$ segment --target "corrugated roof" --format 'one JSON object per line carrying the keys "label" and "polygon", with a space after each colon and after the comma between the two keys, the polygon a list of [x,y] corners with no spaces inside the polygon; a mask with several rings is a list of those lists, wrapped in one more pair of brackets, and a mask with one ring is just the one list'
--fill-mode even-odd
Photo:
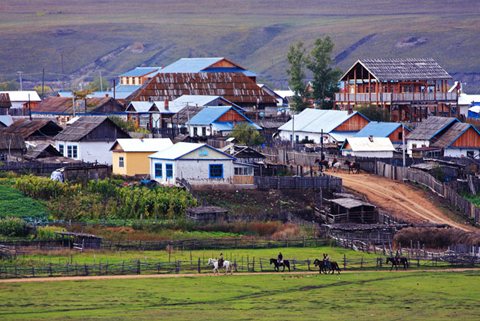
{"label": "corrugated roof", "polygon": [[122,77],[138,77],[143,76],[156,72],[160,71],[163,68],[159,67],[137,67],[124,73],[119,76]]}
{"label": "corrugated roof", "polygon": [[294,123],[294,128],[296,132],[300,132],[321,133],[322,129],[325,134],[329,133],[339,126],[351,117],[355,115],[357,112],[350,114],[346,111],[330,110],[324,110],[307,108],[290,120],[279,128],[279,130],[292,131],[292,123]]}
{"label": "corrugated roof", "polygon": [[55,147],[50,144],[46,143],[41,143],[43,144],[38,144],[34,146],[29,147],[27,153],[25,154],[25,158],[30,159],[34,159],[48,157],[54,157],[63,156]]}
{"label": "corrugated roof", "polygon": [[453,144],[461,135],[462,134],[470,128],[472,128],[480,135],[478,132],[475,128],[475,127],[470,124],[466,123],[456,122],[458,123],[453,124],[444,134],[439,137],[439,139],[432,144],[431,147],[446,148],[447,148]]}
{"label": "corrugated roof", "polygon": [[35,119],[31,120],[23,118],[15,121],[8,127],[4,129],[4,132],[13,134],[17,134],[21,135],[24,139],[28,139],[31,135],[36,134],[35,136],[42,136],[46,138],[51,138],[58,134],[63,128],[57,124],[49,119]]}
{"label": "corrugated roof", "polygon": [[154,107],[154,103],[153,102],[139,101],[131,101],[128,105],[125,111],[143,113],[147,113],[152,111],[152,107]]}
{"label": "corrugated roof", "polygon": [[355,132],[337,132],[333,131],[328,134],[337,142],[343,142],[347,139],[355,136]]}
{"label": "corrugated roof", "polygon": [[187,124],[194,125],[209,125],[211,124],[232,108],[231,106],[219,106],[215,107],[207,107],[202,110],[193,117],[191,118],[189,123]]}
{"label": "corrugated roof", "polygon": [[7,127],[11,125],[12,123],[13,125],[13,117],[10,115],[0,115],[0,122],[4,124]]}
{"label": "corrugated roof", "polygon": [[152,138],[136,139],[132,138],[130,139],[118,139],[111,149],[112,151],[118,143],[119,145],[124,152],[157,152],[162,150],[168,148],[173,145],[172,141],[168,138]]}
{"label": "corrugated roof", "polygon": [[193,143],[179,142],[168,148],[153,154],[149,156],[149,158],[162,159],[166,159],[175,160],[183,156],[200,148],[205,147],[215,151],[226,156],[226,158],[235,159],[231,156],[206,144],[202,143]]}
{"label": "corrugated roof", "polygon": [[[241,73],[249,77],[254,77],[257,75],[255,73],[242,67],[235,63],[223,57],[210,57],[202,58],[196,57],[198,58],[182,58],[167,66],[159,72],[166,73],[188,73],[209,72],[220,73],[226,72],[230,72]],[[213,65],[224,60],[233,65],[232,67],[216,67],[211,65]]]}
{"label": "corrugated roof", "polygon": [[188,120],[192,118],[203,109],[206,107],[187,106],[189,107],[187,107],[182,109],[174,115],[171,119],[174,124],[185,124],[189,121]]}
{"label": "corrugated roof", "polygon": [[374,137],[371,139],[368,137],[351,137],[347,138],[341,150],[347,150],[343,147],[349,144],[351,148],[349,150],[356,152],[371,152],[396,151],[392,144],[389,138],[385,137]]}
{"label": "corrugated roof", "polygon": [[337,204],[345,208],[349,209],[357,207],[364,206],[375,207],[375,205],[359,200],[350,198],[340,198],[336,199],[330,199],[329,201]]}
{"label": "corrugated roof", "polygon": [[128,100],[147,101],[163,101],[167,98],[170,102],[183,95],[206,95],[221,96],[234,103],[239,104],[257,104],[257,98],[259,103],[276,105],[276,99],[265,92],[250,78],[240,73],[207,73],[201,72],[199,73],[159,73],[137,91],[128,97]]}
{"label": "corrugated roof", "polygon": [[220,98],[221,98],[221,96],[215,95],[182,95],[174,100],[173,103],[185,106],[188,104],[194,106],[206,106],[211,103]]}
{"label": "corrugated roof", "polygon": [[387,137],[399,127],[403,126],[402,125],[401,123],[389,122],[371,122],[368,124],[362,129],[357,133],[353,136],[356,137],[366,137],[370,136],[377,137]]}
{"label": "corrugated roof", "polygon": [[0,150],[23,150],[26,148],[24,139],[19,135],[18,134],[14,134],[6,133],[3,131],[5,129],[0,129]]}
{"label": "corrugated roof", "polygon": [[41,100],[37,92],[35,91],[0,91],[0,94],[9,94],[10,100],[12,102],[26,102],[30,100],[32,102],[40,102]]}
{"label": "corrugated roof", "polygon": [[[73,102],[72,98],[64,97],[48,97],[41,102],[38,106],[33,107],[32,110],[33,113],[40,113],[63,114],[73,114]],[[87,98],[84,100],[76,100],[76,113],[85,113],[85,111],[88,113],[96,112],[100,109],[106,105],[110,104],[114,106],[113,109],[109,107],[108,110],[101,112],[123,112],[124,110],[123,105],[111,97],[101,97],[99,98]]]}
{"label": "corrugated roof", "polygon": [[429,140],[446,128],[452,124],[452,123],[459,122],[459,120],[455,118],[451,117],[429,116],[427,119],[418,124],[416,128],[407,136],[407,140]]}
{"label": "corrugated roof", "polygon": [[424,80],[445,79],[449,79],[453,78],[432,58],[388,58],[380,59],[361,59],[354,64],[354,65],[342,78],[352,70],[358,63],[362,64],[365,68],[371,72],[374,77],[381,81],[400,80]]}
{"label": "corrugated roof", "polygon": [[88,116],[84,117],[79,117],[76,121],[69,125],[60,133],[54,137],[55,140],[60,141],[79,141],[81,140],[96,128],[101,125],[106,121],[110,122],[117,127],[118,131],[124,134],[129,137],[122,129],[113,123],[108,117],[104,116]]}

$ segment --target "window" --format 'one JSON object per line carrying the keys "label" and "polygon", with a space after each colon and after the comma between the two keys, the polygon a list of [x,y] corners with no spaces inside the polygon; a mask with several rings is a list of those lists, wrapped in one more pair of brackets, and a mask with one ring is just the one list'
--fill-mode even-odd
{"label": "window", "polygon": [[417,144],[412,144],[412,149],[413,149],[417,148]]}
{"label": "window", "polygon": [[74,145],[67,145],[67,157],[77,159],[78,157],[78,146]]}
{"label": "window", "polygon": [[212,178],[223,178],[223,165],[221,164],[210,164],[209,167],[209,177]]}
{"label": "window", "polygon": [[307,136],[305,136],[305,141],[308,141],[309,139],[309,137]]}
{"label": "window", "polygon": [[63,144],[59,144],[59,151],[62,156],[64,156],[64,145]]}
{"label": "window", "polygon": [[401,140],[403,139],[403,134],[404,133],[400,132],[398,134],[398,139]]}
{"label": "window", "polygon": [[246,167],[235,167],[234,170],[234,175],[237,176],[247,176],[252,175],[252,168]]}
{"label": "window", "polygon": [[121,168],[125,167],[124,166],[124,157],[119,157],[119,162],[118,166]]}
{"label": "window", "polygon": [[467,157],[472,158],[474,158],[474,151],[467,151],[467,154],[466,152]]}
{"label": "window", "polygon": [[293,135],[290,135],[290,141],[293,141]]}
{"label": "window", "polygon": [[202,127],[202,136],[206,136],[207,135],[206,132],[206,127]]}
{"label": "window", "polygon": [[155,163],[154,168],[155,173],[153,174],[155,174],[155,178],[162,178],[163,174],[162,176],[162,163]]}
{"label": "window", "polygon": [[197,127],[194,127],[193,130],[193,136],[198,136],[198,131]]}
{"label": "window", "polygon": [[298,143],[299,143],[299,135],[296,135],[295,138],[295,142]]}
{"label": "window", "polygon": [[166,164],[166,178],[173,178],[173,165],[171,164]]}

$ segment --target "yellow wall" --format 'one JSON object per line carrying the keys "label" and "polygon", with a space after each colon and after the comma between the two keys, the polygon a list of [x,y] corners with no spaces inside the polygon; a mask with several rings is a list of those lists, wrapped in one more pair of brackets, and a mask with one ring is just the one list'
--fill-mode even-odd
{"label": "yellow wall", "polygon": [[[150,172],[150,168],[149,160],[148,156],[155,152],[128,152],[130,153],[122,152],[117,152],[113,151],[113,174],[130,176],[139,175],[148,175]],[[119,163],[119,157],[124,156],[124,167],[122,168],[118,167]]]}

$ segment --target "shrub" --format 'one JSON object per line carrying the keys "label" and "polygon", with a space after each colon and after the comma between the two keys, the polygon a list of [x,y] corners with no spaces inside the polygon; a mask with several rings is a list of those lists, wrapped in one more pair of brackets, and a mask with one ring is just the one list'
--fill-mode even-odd
{"label": "shrub", "polygon": [[410,241],[415,245],[419,242],[427,248],[446,248],[449,246],[457,244],[474,245],[480,245],[480,233],[471,233],[462,231],[457,229],[433,228],[405,228],[395,234],[394,241],[397,245],[400,244],[404,247],[410,246]]}
{"label": "shrub", "polygon": [[55,226],[44,226],[40,227],[37,227],[36,232],[36,239],[39,240],[45,241],[52,240],[56,240],[61,238],[62,237],[55,233],[56,232],[62,232],[66,231],[64,228]]}
{"label": "shrub", "polygon": [[28,235],[29,231],[29,230],[26,223],[23,219],[15,217],[7,217],[9,218],[0,219],[0,235],[12,237],[22,237]]}

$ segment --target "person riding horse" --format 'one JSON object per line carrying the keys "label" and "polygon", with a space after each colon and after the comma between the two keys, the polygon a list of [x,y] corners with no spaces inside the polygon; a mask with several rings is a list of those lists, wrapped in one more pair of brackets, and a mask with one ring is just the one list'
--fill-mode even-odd
{"label": "person riding horse", "polygon": [[222,268],[223,266],[224,261],[223,254],[224,253],[220,253],[220,255],[218,259],[218,268]]}
{"label": "person riding horse", "polygon": [[328,254],[326,253],[323,254],[323,259],[324,265],[327,269],[331,269],[330,260],[330,258]]}
{"label": "person riding horse", "polygon": [[281,252],[279,252],[277,259],[277,261],[279,265],[283,263],[283,256]]}

